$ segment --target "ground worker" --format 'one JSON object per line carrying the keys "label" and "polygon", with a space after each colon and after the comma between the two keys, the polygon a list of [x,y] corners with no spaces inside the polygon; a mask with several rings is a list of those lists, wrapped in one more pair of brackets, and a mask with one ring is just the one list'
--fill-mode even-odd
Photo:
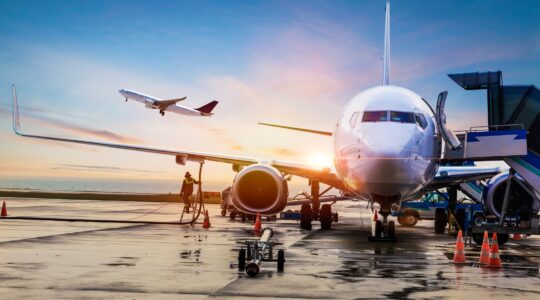
{"label": "ground worker", "polygon": [[185,176],[185,177],[183,181],[181,189],[180,194],[185,205],[184,207],[185,211],[189,213],[189,209],[191,205],[190,198],[193,193],[193,188],[194,184],[199,184],[199,182],[192,178],[190,173],[186,171]]}

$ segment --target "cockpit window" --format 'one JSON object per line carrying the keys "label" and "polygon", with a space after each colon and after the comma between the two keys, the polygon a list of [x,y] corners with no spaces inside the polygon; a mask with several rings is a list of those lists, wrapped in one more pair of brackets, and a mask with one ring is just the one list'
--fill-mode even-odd
{"label": "cockpit window", "polygon": [[387,111],[366,111],[363,113],[362,122],[373,122],[388,121]]}
{"label": "cockpit window", "polygon": [[403,112],[395,111],[391,111],[390,114],[390,119],[392,122],[411,123],[415,123],[414,113],[410,112]]}
{"label": "cockpit window", "polygon": [[428,126],[427,121],[424,115],[420,113],[416,113],[415,116],[415,120],[418,125],[424,129]]}

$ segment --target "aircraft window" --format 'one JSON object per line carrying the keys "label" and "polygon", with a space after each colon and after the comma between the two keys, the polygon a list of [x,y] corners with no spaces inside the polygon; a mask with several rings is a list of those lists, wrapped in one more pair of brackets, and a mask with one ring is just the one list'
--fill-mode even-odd
{"label": "aircraft window", "polygon": [[350,123],[351,127],[355,127],[358,119],[359,113],[360,112],[354,112],[350,119]]}
{"label": "aircraft window", "polygon": [[418,125],[424,129],[428,126],[426,119],[424,115],[420,113],[416,113],[415,116],[415,120]]}
{"label": "aircraft window", "polygon": [[367,111],[363,113],[362,122],[371,122],[388,121],[387,111]]}
{"label": "aircraft window", "polygon": [[390,119],[392,122],[411,123],[415,123],[415,120],[414,113],[410,112],[405,112],[391,111],[390,114]]}

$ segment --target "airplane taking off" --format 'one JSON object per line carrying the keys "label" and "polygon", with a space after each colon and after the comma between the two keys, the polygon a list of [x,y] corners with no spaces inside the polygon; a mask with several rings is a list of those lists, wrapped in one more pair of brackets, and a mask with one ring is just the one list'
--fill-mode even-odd
{"label": "airplane taking off", "polygon": [[201,107],[197,108],[190,108],[176,104],[181,101],[185,100],[187,97],[165,100],[160,99],[131,90],[126,89],[122,89],[118,92],[125,97],[126,103],[129,99],[145,104],[146,108],[153,109],[158,109],[161,115],[164,117],[165,111],[169,111],[184,115],[193,116],[211,116],[213,115],[212,111],[218,103],[218,101],[212,101],[205,105]]}
{"label": "airplane taking off", "polygon": [[313,215],[318,217],[324,230],[330,228],[332,217],[330,204],[323,204],[319,212],[319,197],[326,192],[319,193],[319,184],[322,183],[339,190],[353,198],[380,204],[381,219],[376,226],[376,237],[395,238],[395,223],[387,218],[394,204],[419,198],[425,193],[464,182],[489,178],[501,172],[498,167],[482,167],[442,166],[442,139],[454,149],[461,146],[451,131],[446,128],[444,108],[447,92],[439,93],[436,114],[426,101],[411,90],[401,87],[390,85],[390,4],[387,0],[384,45],[384,63],[382,85],[365,90],[353,98],[346,107],[333,132],[274,125],[278,127],[331,136],[334,143],[335,173],[328,168],[317,169],[307,165],[275,160],[267,160],[179,150],[171,150],[129,145],[71,139],[21,133],[15,88],[13,88],[13,123],[15,134],[27,137],[146,152],[174,156],[177,163],[212,161],[231,164],[237,173],[232,184],[232,201],[236,208],[246,213],[253,214],[274,215],[285,209],[288,199],[287,179],[293,174],[310,180],[312,191],[312,206],[302,206],[302,224],[311,224]]}

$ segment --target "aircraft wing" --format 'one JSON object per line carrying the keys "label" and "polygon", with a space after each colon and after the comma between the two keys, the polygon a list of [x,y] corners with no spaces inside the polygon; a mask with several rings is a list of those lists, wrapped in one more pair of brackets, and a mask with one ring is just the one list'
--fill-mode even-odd
{"label": "aircraft wing", "polygon": [[490,167],[468,166],[440,166],[438,171],[434,179],[425,189],[427,191],[432,191],[441,188],[456,184],[478,180],[488,179],[500,173],[501,169],[498,167]]}
{"label": "aircraft wing", "polygon": [[240,166],[245,166],[253,164],[262,163],[270,165],[284,173],[316,180],[339,189],[343,189],[344,187],[339,177],[328,169],[317,169],[309,166],[282,161],[272,160],[262,160],[253,158],[223,155],[191,151],[154,148],[136,145],[120,144],[113,143],[56,137],[23,133],[20,126],[20,121],[17,102],[16,87],[12,86],[13,98],[13,129],[16,134],[23,137],[88,145],[143,152],[165,155],[174,156],[177,162],[182,164],[188,161],[198,162],[205,161],[210,161],[230,164]]}
{"label": "aircraft wing", "polygon": [[176,104],[177,102],[185,100],[188,97],[182,97],[182,98],[167,100],[162,100],[154,102],[154,104],[158,106],[160,109],[165,110],[169,107]]}

